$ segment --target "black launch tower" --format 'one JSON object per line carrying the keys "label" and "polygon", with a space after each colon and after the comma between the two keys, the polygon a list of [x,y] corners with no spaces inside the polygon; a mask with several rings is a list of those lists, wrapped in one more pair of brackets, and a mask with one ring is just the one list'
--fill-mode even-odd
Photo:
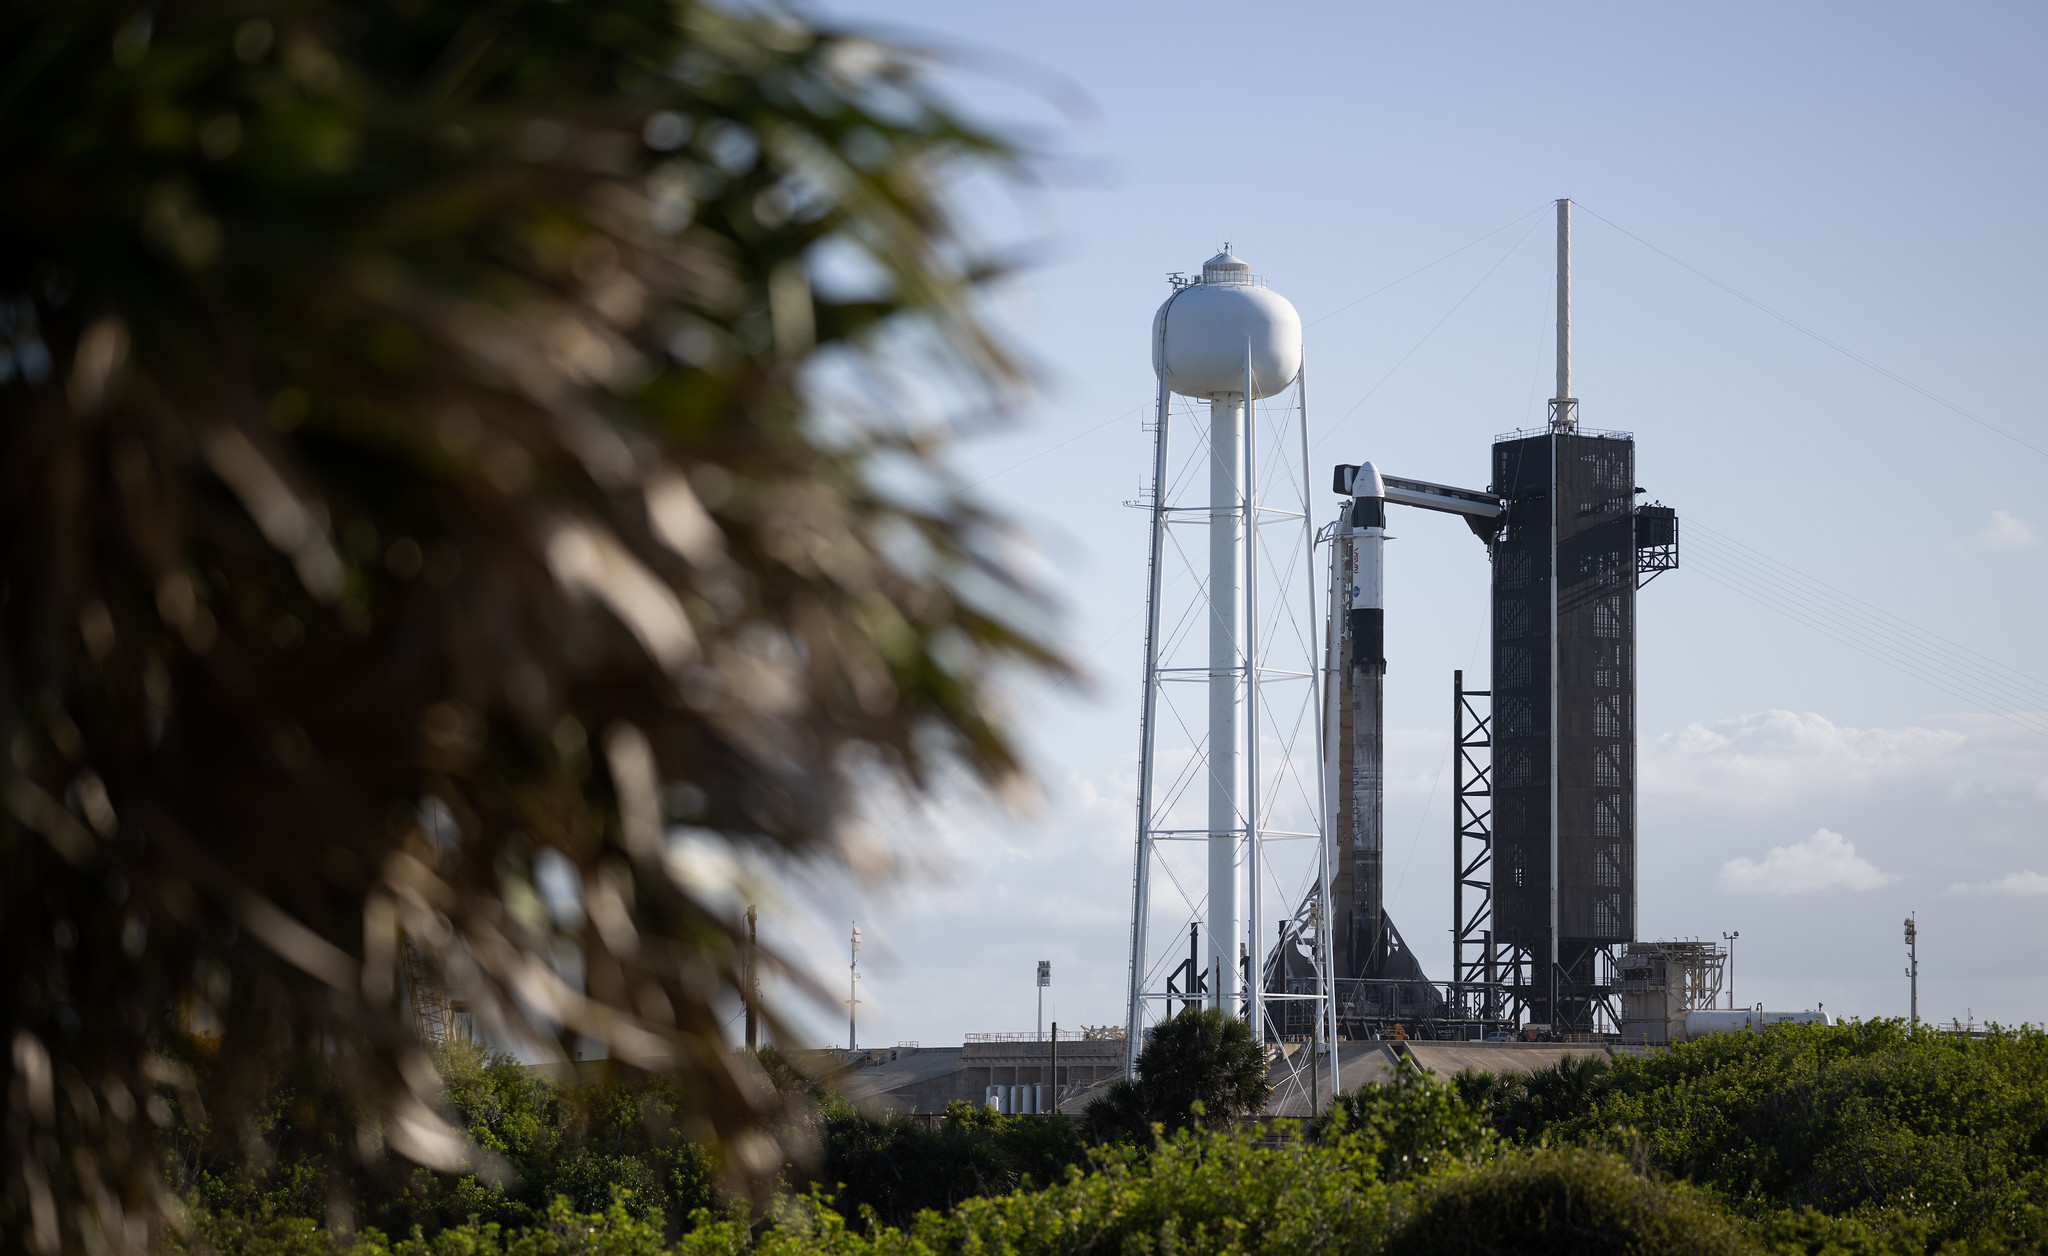
{"label": "black launch tower", "polygon": [[1638,506],[1632,435],[1581,429],[1575,424],[1499,438],[1493,448],[1493,484],[1506,509],[1493,549],[1492,924],[1510,994],[1531,1019],[1562,1032],[1591,1032],[1599,1004],[1612,995],[1608,949],[1636,940],[1636,594],[1640,581],[1675,564],[1675,516],[1667,507]]}

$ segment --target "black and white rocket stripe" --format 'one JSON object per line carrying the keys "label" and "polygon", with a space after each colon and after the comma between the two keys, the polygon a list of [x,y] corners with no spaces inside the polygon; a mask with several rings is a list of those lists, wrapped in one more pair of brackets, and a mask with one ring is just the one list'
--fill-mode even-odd
{"label": "black and white rocket stripe", "polygon": [[1333,678],[1340,725],[1336,761],[1339,786],[1336,823],[1337,869],[1333,887],[1336,955],[1340,977],[1380,976],[1385,946],[1383,903],[1384,824],[1384,678],[1386,667],[1383,571],[1386,534],[1385,484],[1373,463],[1339,469],[1339,490],[1350,496],[1336,533],[1333,560],[1337,565],[1340,603],[1332,606],[1334,625],[1341,635],[1338,674]]}

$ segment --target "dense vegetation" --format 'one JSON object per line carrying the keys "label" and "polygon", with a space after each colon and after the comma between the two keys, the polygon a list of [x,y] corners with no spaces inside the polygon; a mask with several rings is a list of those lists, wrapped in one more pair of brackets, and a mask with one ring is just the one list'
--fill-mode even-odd
{"label": "dense vegetation", "polygon": [[828,1101],[824,1108],[824,1157],[815,1181],[832,1192],[832,1205],[857,1228],[868,1229],[867,1219],[899,1228],[910,1225],[922,1210],[946,1211],[974,1198],[1004,1195],[1065,1180],[1069,1166],[1086,1164],[1089,1147],[1077,1123],[1061,1118],[1006,1117],[962,1102],[950,1105],[943,1121],[934,1125],[914,1117],[864,1115],[842,1101]]}
{"label": "dense vegetation", "polygon": [[271,1078],[273,1101],[242,1127],[186,1126],[174,1142],[173,1177],[202,1215],[231,1221],[229,1234],[291,1218],[318,1220],[331,1229],[433,1234],[473,1221],[519,1231],[542,1223],[557,1197],[573,1210],[602,1213],[617,1196],[630,1200],[630,1214],[659,1232],[680,1233],[693,1210],[721,1205],[716,1162],[684,1129],[674,1080],[557,1082],[506,1058],[456,1045],[436,1052],[448,1105],[457,1122],[490,1159],[466,1173],[440,1174],[392,1160],[370,1165],[332,1137],[333,1121],[312,1119],[347,1100],[326,1072],[299,1062]]}
{"label": "dense vegetation", "polygon": [[[784,1190],[761,1210],[720,1192],[717,1164],[664,1124],[663,1083],[559,1085],[512,1064],[455,1051],[443,1059],[450,1101],[479,1142],[505,1158],[507,1178],[419,1174],[361,1212],[351,1235],[328,1223],[316,1157],[279,1141],[269,1158],[237,1160],[229,1150],[184,1183],[205,1235],[222,1251],[264,1256],[528,1256],[696,1254],[895,1256],[1001,1251],[1026,1256],[1103,1251],[1780,1253],[1960,1256],[2048,1249],[2048,1034],[2021,1030],[1973,1040],[1882,1022],[1833,1027],[1787,1026],[1607,1062],[1576,1060],[1526,1076],[1466,1073],[1448,1082],[1413,1070],[1346,1094],[1316,1123],[1211,1129],[1190,1109],[1174,1131],[1099,1143],[1066,1118],[1003,1117],[957,1104],[944,1122],[868,1117],[821,1091],[809,1131],[822,1154],[784,1169]],[[285,1102],[270,1138],[289,1126]]]}
{"label": "dense vegetation", "polygon": [[1174,1132],[1198,1124],[1214,1129],[1225,1128],[1262,1110],[1270,1094],[1269,1071],[1263,1048],[1254,1042],[1246,1022],[1214,1009],[1189,1008],[1158,1025],[1137,1056],[1136,1077],[1114,1081],[1087,1108],[1085,1122],[1090,1136],[1098,1141],[1149,1141],[1153,1125]]}
{"label": "dense vegetation", "polygon": [[1788,1212],[1852,1220],[1840,1233],[1879,1232],[1908,1245],[1899,1250],[2000,1236],[2030,1236],[2024,1251],[2048,1240],[2048,1037],[2037,1031],[2002,1032],[1974,1041],[1888,1021],[1719,1036],[1652,1056],[1621,1056],[1611,1065],[1573,1061],[1525,1079],[1461,1075],[1458,1090],[1518,1143],[1597,1144],[1626,1149],[1656,1171],[1710,1187],[1730,1210],[1756,1219]]}
{"label": "dense vegetation", "polygon": [[[729,1067],[722,1025],[761,973],[769,1024],[782,1017],[780,931],[751,948],[733,869],[872,858],[843,828],[855,787],[1013,781],[1021,766],[989,684],[1057,664],[1046,609],[1012,557],[1016,538],[948,468],[946,419],[1003,415],[1026,380],[980,316],[1003,264],[955,221],[955,188],[995,186],[1024,158],[948,106],[925,52],[826,27],[769,0],[16,0],[0,6],[0,733],[0,1035],[12,1064],[0,1129],[0,1251],[97,1254],[143,1250],[168,1220],[159,1183],[177,1155],[147,1098],[166,1085],[228,1133],[273,1126],[271,1072],[313,1072],[325,1098],[290,1115],[297,1138],[361,1163],[324,1181],[385,1180],[390,1159],[454,1170],[464,1141],[441,1121],[408,990],[446,983],[497,1039],[566,1055],[582,1040],[676,1081],[658,1108],[766,1190],[783,1160],[782,1113]],[[208,1039],[208,1068],[180,1069],[165,1054],[185,1034]],[[383,1185],[334,1211],[385,1212]],[[674,826],[688,826],[694,859],[671,858]]]}

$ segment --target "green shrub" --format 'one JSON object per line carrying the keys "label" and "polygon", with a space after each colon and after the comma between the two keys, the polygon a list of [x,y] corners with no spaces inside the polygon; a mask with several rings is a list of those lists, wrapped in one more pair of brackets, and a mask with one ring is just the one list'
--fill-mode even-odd
{"label": "green shrub", "polygon": [[1782,1025],[1762,1033],[1718,1035],[1647,1057],[1623,1056],[1592,1085],[1578,1111],[1532,1103],[1506,1106],[1522,1139],[1640,1141],[1660,1169],[1716,1188],[1752,1213],[1805,1208],[1836,1216],[1882,1209],[1931,1218],[1937,1239],[2007,1231],[2048,1200],[2048,1036],[2033,1030],[2004,1031],[1976,1040],[1887,1020],[1834,1026]]}
{"label": "green shrub", "polygon": [[1401,1181],[1489,1158],[1498,1142],[1481,1109],[1468,1102],[1454,1085],[1438,1081],[1403,1058],[1390,1082],[1362,1086],[1339,1095],[1329,1114],[1319,1124],[1319,1132],[1346,1130],[1365,1135],[1375,1147],[1380,1178],[1389,1181]]}
{"label": "green shrub", "polygon": [[1272,1091],[1264,1045],[1254,1041],[1248,1023],[1216,1009],[1189,1008],[1155,1026],[1136,1060],[1136,1080],[1121,1080],[1090,1104],[1083,1121],[1098,1141],[1149,1141],[1151,1125],[1157,1124],[1172,1132],[1199,1124],[1218,1130],[1262,1111]]}
{"label": "green shrub", "polygon": [[1614,1066],[1603,1056],[1574,1054],[1565,1056],[1555,1065],[1526,1074],[1492,1074],[1466,1070],[1454,1077],[1453,1084],[1468,1103],[1486,1112],[1503,1137],[1526,1143],[1542,1142],[1556,1127],[1582,1121],[1599,1111],[1616,1083]]}
{"label": "green shrub", "polygon": [[1428,1253],[1434,1256],[1545,1256],[1727,1256],[1759,1250],[1734,1221],[1717,1211],[1710,1199],[1682,1185],[1657,1182],[1637,1172],[1618,1156],[1586,1149],[1511,1152],[1487,1165],[1425,1181],[1404,1208],[1386,1243],[1386,1251]]}
{"label": "green shrub", "polygon": [[1067,1167],[1084,1161],[1087,1148],[1075,1123],[1062,1116],[1002,1116],[983,1107],[957,1102],[948,1106],[944,1122],[935,1129],[918,1120],[900,1116],[868,1117],[842,1100],[832,1100],[825,1107],[824,1160],[819,1180],[838,1211],[865,1230],[864,1209],[882,1223],[901,1228],[926,1209],[944,1211],[976,1196],[1002,1195],[1032,1185],[1045,1186],[1064,1180]]}
{"label": "green shrub", "polygon": [[273,1209],[261,1208],[252,1211],[200,1212],[194,1217],[196,1236],[205,1246],[180,1244],[173,1235],[172,1251],[184,1252],[212,1250],[232,1256],[334,1256],[336,1246],[332,1235],[309,1217],[279,1215]]}
{"label": "green shrub", "polygon": [[[564,1199],[557,1198],[532,1225],[513,1227],[473,1219],[428,1235],[418,1230],[395,1242],[373,1227],[340,1241],[308,1220],[273,1216],[202,1219],[197,1236],[223,1256],[662,1256],[673,1253],[695,1256],[735,1256],[751,1249],[750,1229],[742,1219],[703,1212],[698,1217],[702,1232],[675,1246],[665,1242],[660,1224],[635,1207],[629,1194],[621,1193],[603,1211],[580,1213]],[[753,1250],[778,1250],[790,1256],[833,1250],[817,1242],[822,1232],[816,1226],[771,1232],[775,1239]],[[171,1250],[185,1256],[204,1249],[172,1242]]]}
{"label": "green shrub", "polygon": [[[326,1125],[305,1119],[306,1109],[342,1102],[330,1076],[302,1062],[270,1079],[271,1100],[246,1130],[181,1129],[174,1134],[172,1186],[205,1216],[256,1227],[278,1244],[298,1218],[327,1222],[336,1211],[366,1231],[427,1236],[474,1221],[517,1233],[541,1224],[558,1195],[583,1214],[601,1214],[623,1190],[634,1212],[670,1236],[685,1230],[694,1211],[723,1204],[715,1166],[705,1152],[682,1135],[675,1083],[670,1079],[572,1084],[551,1080],[505,1055],[490,1055],[463,1043],[436,1048],[446,1101],[458,1125],[499,1163],[449,1175],[387,1159],[366,1166],[350,1146],[336,1146]],[[247,1244],[239,1238],[218,1248],[233,1253]],[[250,1156],[248,1135],[261,1144],[263,1155]]]}
{"label": "green shrub", "polygon": [[[1893,1213],[1882,1216],[1837,1217],[1805,1209],[1780,1212],[1762,1219],[1753,1229],[1766,1250],[1780,1256],[1924,1256],[1933,1246],[1928,1220]],[[1952,1246],[1941,1247],[1944,1256],[1963,1256],[1963,1252]],[[1999,1249],[1979,1248],[1985,1252]]]}
{"label": "green shrub", "polygon": [[[602,1212],[583,1212],[559,1197],[529,1226],[473,1220],[392,1242],[372,1228],[339,1243],[312,1221],[267,1213],[201,1218],[201,1238],[230,1256],[987,1256],[1093,1256],[1215,1252],[1259,1256],[1331,1251],[1373,1256],[1413,1253],[1670,1253],[1674,1256],[1765,1252],[1796,1256],[2005,1256],[2048,1249],[2048,1227],[2036,1209],[2015,1225],[1957,1240],[1940,1240],[1927,1218],[1894,1211],[1852,1218],[1785,1210],[1748,1222],[1719,1208],[1711,1192],[1655,1179],[1610,1153],[1584,1148],[1515,1150],[1486,1163],[1443,1157],[1405,1184],[1381,1181],[1380,1164],[1400,1161],[1379,1131],[1416,1123],[1374,1116],[1370,1098],[1355,1128],[1349,1111],[1309,1139],[1290,1123],[1222,1132],[1183,1130],[1149,1150],[1127,1145],[1098,1150],[1057,1185],[970,1199],[948,1212],[925,1211],[905,1227],[852,1224],[820,1194],[781,1197],[758,1222],[741,1210],[699,1211],[681,1236],[665,1240],[662,1225],[622,1190]],[[1421,1140],[1443,1146],[1441,1129]],[[1434,1101],[1425,1085],[1410,1094]]]}
{"label": "green shrub", "polygon": [[1100,1095],[1087,1105],[1082,1116],[1083,1127],[1090,1140],[1099,1144],[1127,1143],[1148,1145],[1152,1139],[1152,1105],[1148,1092],[1140,1081],[1126,1077],[1112,1080]]}
{"label": "green shrub", "polygon": [[1619,1056],[1611,1064],[1573,1060],[1523,1078],[1462,1075],[1454,1081],[1463,1097],[1485,1108],[1501,1134],[1525,1145],[1590,1143],[1642,1154],[1659,1171],[1712,1188],[1741,1213],[1773,1227],[1795,1251],[1930,1251],[1954,1243],[2027,1247],[2048,1201],[2048,1034],[2024,1029],[1973,1039],[1891,1020],[1830,1026],[1782,1025],[1757,1033],[1718,1035],[1652,1054]]}
{"label": "green shrub", "polygon": [[1167,1137],[1149,1151],[1125,1144],[1095,1152],[1089,1172],[1071,1171],[1066,1181],[1050,1189],[968,1201],[948,1215],[924,1214],[904,1237],[936,1254],[1005,1253],[1011,1256],[1061,1256],[1085,1253],[1233,1252],[1256,1256],[1332,1251],[1373,1251],[1386,1224],[1392,1193],[1376,1178],[1379,1147],[1368,1135],[1345,1131],[1320,1141],[1305,1138],[1292,1122],[1269,1129],[1257,1127],[1225,1132],[1187,1130]]}
{"label": "green shrub", "polygon": [[[825,1158],[759,1217],[720,1204],[712,1163],[678,1135],[664,1083],[558,1085],[509,1062],[452,1052],[444,1057],[450,1103],[474,1136],[514,1170],[503,1182],[414,1171],[395,1178],[352,1177],[294,1115],[323,1094],[317,1076],[284,1077],[261,1134],[273,1155],[258,1167],[227,1146],[197,1142],[186,1173],[201,1239],[234,1256],[846,1256],[1099,1256],[1159,1252],[1769,1252],[1800,1256],[1995,1256],[2048,1250],[2048,1038],[2024,1032],[1973,1041],[1881,1024],[1782,1028],[1703,1041],[1652,1056],[1572,1062],[1523,1077],[1464,1073],[1445,1083],[1406,1065],[1388,1082],[1344,1093],[1316,1125],[1202,1129],[1205,1101],[1188,1099],[1187,1127],[1153,1138],[1156,1096],[1144,1078],[1116,1087],[1088,1113],[1089,1133],[1125,1138],[1090,1150],[1078,1123],[955,1106],[938,1129],[904,1117],[868,1118],[822,1091],[815,1112]],[[357,1235],[338,1246],[324,1224],[329,1199],[354,1200]],[[1187,1034],[1211,1065],[1230,1053]]]}

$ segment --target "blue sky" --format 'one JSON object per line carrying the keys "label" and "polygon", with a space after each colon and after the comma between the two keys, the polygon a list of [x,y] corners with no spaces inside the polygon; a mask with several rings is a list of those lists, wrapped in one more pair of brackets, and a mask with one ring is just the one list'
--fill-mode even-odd
{"label": "blue sky", "polygon": [[[917,868],[895,887],[845,894],[827,877],[780,922],[829,971],[837,920],[859,914],[866,935],[863,1042],[958,1042],[961,1033],[1031,1027],[1034,960],[1055,961],[1049,1013],[1066,1024],[1120,1022],[1128,913],[1146,531],[1133,499],[1149,470],[1149,323],[1170,271],[1194,269],[1226,239],[1303,314],[1316,464],[1372,459],[1390,473],[1482,486],[1491,435],[1539,421],[1551,381],[1551,199],[1576,200],[1574,380],[1586,424],[1638,433],[1639,481],[1697,530],[1699,561],[1647,588],[1640,607],[1640,933],[1647,938],[1741,933],[1740,1000],[1866,1016],[1904,1013],[1900,918],[1920,912],[1923,1014],[2048,1020],[2048,984],[2036,964],[2048,852],[2048,723],[2019,680],[1962,673],[1962,695],[1923,678],[1969,664],[1958,648],[2039,677],[2048,559],[2048,366],[2048,179],[2048,11],[2032,6],[1469,6],[840,3],[814,9],[828,18],[961,50],[945,81],[968,109],[1038,139],[1052,155],[1029,187],[964,189],[979,238],[1036,259],[996,299],[996,313],[1039,371],[1040,393],[1007,430],[956,450],[964,475],[1026,526],[1090,686],[1013,691],[1043,790],[1026,816],[952,794],[917,814],[878,803],[873,831]],[[1453,519],[1398,519],[1389,559],[1390,909],[1430,969],[1446,968],[1449,672],[1484,668],[1484,555]],[[1622,229],[1941,399],[1905,387],[1657,254]],[[1921,676],[1886,665],[1752,598],[1759,593],[1911,662]]]}

